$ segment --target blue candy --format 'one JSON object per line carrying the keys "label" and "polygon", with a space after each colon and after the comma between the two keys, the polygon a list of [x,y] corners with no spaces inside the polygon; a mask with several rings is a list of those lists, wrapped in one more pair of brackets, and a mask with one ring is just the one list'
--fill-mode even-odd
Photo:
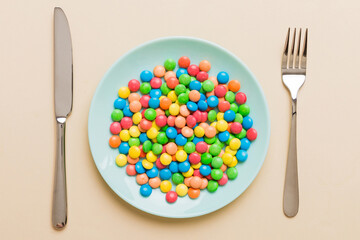
{"label": "blue candy", "polygon": [[192,111],[196,111],[198,109],[198,105],[195,103],[191,101],[188,101],[186,105],[189,110]]}
{"label": "blue candy", "polygon": [[204,140],[204,138],[203,137],[199,138],[200,137],[194,137],[192,141],[195,145],[199,142],[203,142]]}
{"label": "blue candy", "polygon": [[177,135],[177,130],[173,127],[168,127],[166,130],[166,136],[171,139],[175,139],[178,134]]}
{"label": "blue candy", "polygon": [[248,129],[252,127],[253,125],[253,121],[251,117],[247,116],[243,118],[243,120],[242,124],[243,128],[247,130]]}
{"label": "blue candy", "polygon": [[122,109],[120,110],[124,109],[125,105],[126,107],[126,100],[121,98],[117,98],[114,102],[114,108],[117,109]]}
{"label": "blue candy", "polygon": [[223,115],[225,121],[230,122],[231,122],[235,119],[236,115],[236,113],[232,110],[227,110],[226,112],[225,110],[224,117]]}
{"label": "blue candy", "polygon": [[142,71],[140,75],[140,79],[144,82],[150,82],[150,81],[153,77],[153,75],[151,71],[145,70],[143,71]]}
{"label": "blue candy", "polygon": [[200,100],[197,104],[198,105],[198,109],[202,111],[203,111],[207,110],[208,106],[208,105],[204,100]]}
{"label": "blue candy", "polygon": [[210,175],[211,173],[211,167],[207,165],[201,165],[199,169],[201,175],[206,176]]}
{"label": "blue candy", "polygon": [[200,90],[202,86],[201,82],[197,80],[193,80],[195,81],[191,81],[189,85],[190,90],[195,90],[200,91]]}
{"label": "blue candy", "polygon": [[152,189],[149,184],[145,184],[141,186],[140,189],[140,194],[145,197],[147,197],[151,195],[152,191]]}
{"label": "blue candy", "polygon": [[217,78],[217,79],[219,83],[224,84],[228,82],[229,80],[229,76],[227,72],[222,71],[218,73]]}
{"label": "blue candy", "polygon": [[140,161],[135,164],[135,169],[138,174],[142,174],[145,173],[146,170],[145,169],[142,165],[142,161],[141,163]]}
{"label": "blue candy", "polygon": [[248,156],[248,153],[244,150],[238,150],[236,154],[236,157],[239,162],[243,162],[247,160]]}
{"label": "blue candy", "polygon": [[183,134],[178,134],[175,139],[175,143],[179,146],[184,146],[187,142],[187,138],[182,135]]}
{"label": "blue candy", "polygon": [[157,167],[154,166],[153,168],[147,171],[146,172],[146,173],[149,178],[153,178],[158,176],[159,172],[159,169],[158,171]]}
{"label": "blue candy", "polygon": [[146,133],[141,133],[139,137],[140,142],[143,143],[148,140],[150,139],[148,138]]}
{"label": "blue candy", "polygon": [[181,68],[179,68],[176,73],[176,76],[179,80],[179,77],[183,74],[187,74],[187,72],[188,74],[187,69]]}
{"label": "blue candy", "polygon": [[157,98],[159,99],[162,95],[162,94],[160,89],[152,89],[149,94],[151,98]]}
{"label": "blue candy", "polygon": [[178,163],[173,161],[174,162],[171,162],[169,166],[169,170],[173,173],[175,173],[179,172],[178,165]]}
{"label": "blue candy", "polygon": [[162,180],[169,180],[171,178],[172,174],[170,170],[168,169],[163,169],[159,171],[161,172],[160,173],[159,175]]}
{"label": "blue candy", "polygon": [[187,161],[185,161],[180,163],[179,162],[178,167],[180,172],[185,172],[189,171],[190,167],[190,163]]}
{"label": "blue candy", "polygon": [[202,93],[200,93],[200,99],[198,100],[204,100],[205,101],[206,100],[206,96]]}
{"label": "blue candy", "polygon": [[227,131],[225,131],[218,134],[219,141],[220,140],[222,142],[226,142],[229,138],[230,137],[230,133]]}
{"label": "blue candy", "polygon": [[247,138],[243,138],[242,140],[241,138],[241,144],[240,149],[243,150],[248,150],[251,144],[251,143]]}
{"label": "blue candy", "polygon": [[213,96],[209,96],[207,99],[207,102],[209,106],[210,107],[214,108],[215,106],[216,108],[219,103],[219,101],[217,97],[212,95]]}
{"label": "blue candy", "polygon": [[132,117],[134,113],[130,111],[129,105],[126,105],[123,110],[123,114],[128,117]]}
{"label": "blue candy", "polygon": [[128,143],[126,142],[122,142],[119,147],[119,149],[118,147],[120,153],[122,154],[126,154],[124,155],[128,154],[130,147]]}
{"label": "blue candy", "polygon": [[150,98],[148,103],[150,108],[156,109],[157,108],[160,106],[160,101],[159,99],[154,97],[155,98]]}

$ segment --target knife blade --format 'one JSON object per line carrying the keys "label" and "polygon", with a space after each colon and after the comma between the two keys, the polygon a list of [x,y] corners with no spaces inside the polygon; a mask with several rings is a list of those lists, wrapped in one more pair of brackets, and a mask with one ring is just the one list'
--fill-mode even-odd
{"label": "knife blade", "polygon": [[55,6],[54,11],[54,97],[55,115],[57,124],[57,141],[55,165],[55,172],[53,196],[52,215],[52,224],[55,229],[60,230],[66,226],[67,220],[67,198],[66,179],[65,156],[65,129],[66,119],[70,114],[72,109],[73,95],[73,72],[72,49],[70,30],[68,22],[65,14],[61,8]]}

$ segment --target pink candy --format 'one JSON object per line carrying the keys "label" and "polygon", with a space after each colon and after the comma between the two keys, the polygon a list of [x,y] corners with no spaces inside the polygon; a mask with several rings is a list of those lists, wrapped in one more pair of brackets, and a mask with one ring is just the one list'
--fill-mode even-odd
{"label": "pink candy", "polygon": [[208,149],[208,144],[205,142],[198,142],[196,145],[196,151],[200,153],[205,153]]}
{"label": "pink candy", "polygon": [[194,164],[198,164],[201,160],[201,157],[198,153],[194,152],[189,155],[189,159],[190,163],[196,165]]}

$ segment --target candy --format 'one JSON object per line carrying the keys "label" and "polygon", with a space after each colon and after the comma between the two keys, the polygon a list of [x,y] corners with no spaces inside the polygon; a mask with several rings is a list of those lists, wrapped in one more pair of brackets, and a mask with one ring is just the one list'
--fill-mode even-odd
{"label": "candy", "polygon": [[191,199],[195,199],[199,197],[200,193],[200,190],[199,189],[189,188],[188,190],[188,194]]}
{"label": "candy", "polygon": [[140,86],[140,92],[143,94],[147,94],[151,91],[151,87],[150,83],[146,82],[143,82]]}
{"label": "candy", "polygon": [[211,180],[208,182],[207,188],[209,192],[214,192],[218,189],[218,185],[219,185],[217,181]]}
{"label": "candy", "polygon": [[178,64],[180,68],[185,68],[189,67],[190,63],[190,59],[188,57],[184,56],[180,58],[179,57]]}
{"label": "candy", "polygon": [[166,201],[170,203],[174,203],[177,199],[178,197],[177,193],[173,191],[169,191],[168,193],[167,191],[166,197]]}
{"label": "candy", "polygon": [[257,137],[257,131],[253,128],[249,128],[246,133],[247,138],[251,141],[254,141]]}
{"label": "candy", "polygon": [[165,180],[161,182],[160,186],[160,190],[165,193],[169,192],[171,189],[172,185],[170,181],[166,180]]}
{"label": "candy", "polygon": [[224,84],[228,82],[229,80],[229,76],[227,72],[222,71],[218,73],[217,78],[217,79],[219,83]]}
{"label": "candy", "polygon": [[243,117],[247,116],[250,112],[250,109],[248,105],[244,104],[243,104],[239,106],[239,112]]}
{"label": "candy", "polygon": [[130,164],[126,166],[126,172],[129,176],[133,176],[136,175],[135,165]]}
{"label": "candy", "polygon": [[211,68],[211,65],[209,61],[205,60],[204,60],[200,62],[199,65],[199,69],[202,71],[208,72]]}
{"label": "candy", "polygon": [[164,66],[167,71],[171,71],[175,69],[176,65],[176,61],[173,59],[169,58],[165,60],[164,65]]}
{"label": "candy", "polygon": [[153,70],[154,76],[155,76],[160,78],[164,76],[166,71],[164,67],[160,65],[156,66]]}
{"label": "candy", "polygon": [[227,169],[226,173],[228,177],[228,179],[233,180],[237,177],[238,173],[237,169],[233,167],[231,167]]}
{"label": "candy", "polygon": [[240,148],[243,150],[248,150],[250,146],[251,143],[250,142],[247,138],[243,138],[242,140],[241,138],[241,144]]}
{"label": "candy", "polygon": [[136,177],[136,181],[139,185],[143,185],[147,183],[149,178],[148,177],[145,173],[141,174],[138,174]]}
{"label": "candy", "polygon": [[117,165],[117,166],[122,167],[126,165],[127,163],[127,159],[126,155],[122,154],[120,154],[116,157],[115,161]]}
{"label": "candy", "polygon": [[187,69],[188,74],[191,76],[196,76],[199,72],[200,71],[198,66],[194,64],[190,65]]}
{"label": "candy", "polygon": [[149,179],[149,182],[148,182],[152,189],[153,188],[159,188],[161,183],[161,181],[159,177],[157,177]]}
{"label": "candy", "polygon": [[208,79],[208,73],[204,71],[199,71],[201,72],[197,73],[196,78],[198,81],[203,82]]}
{"label": "candy", "polygon": [[179,184],[177,185],[175,190],[178,196],[182,197],[187,195],[188,191],[188,187],[184,184]]}

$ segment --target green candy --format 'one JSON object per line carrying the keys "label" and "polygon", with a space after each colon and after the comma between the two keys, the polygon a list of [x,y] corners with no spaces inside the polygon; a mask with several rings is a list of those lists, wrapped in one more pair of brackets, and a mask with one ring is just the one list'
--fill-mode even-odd
{"label": "green candy", "polygon": [[204,89],[203,90],[202,86],[199,92],[205,94],[206,93]]}
{"label": "green candy", "polygon": [[152,142],[150,140],[146,140],[143,144],[143,151],[146,153],[152,150]]}
{"label": "green candy", "polygon": [[228,91],[225,96],[225,100],[229,102],[229,103],[233,103],[235,100],[235,94],[233,92],[229,91]]}
{"label": "green candy", "polygon": [[212,161],[212,155],[210,153],[206,152],[202,154],[201,155],[201,163],[204,164],[210,164]]}
{"label": "green candy", "polygon": [[185,93],[181,93],[178,97],[178,100],[180,104],[186,104],[189,100],[189,95]]}
{"label": "green candy", "polygon": [[188,137],[188,142],[193,140],[195,136],[193,134],[189,139]]}
{"label": "green candy", "polygon": [[187,86],[189,85],[191,81],[191,77],[187,74],[182,74],[179,78],[179,83],[184,85]]}
{"label": "green candy", "polygon": [[168,58],[170,59],[166,59],[164,63],[164,66],[166,70],[171,71],[175,69],[176,65],[176,61],[174,59]]}
{"label": "green candy", "polygon": [[238,172],[236,168],[235,167],[232,167],[228,168],[226,172],[229,179],[232,180],[236,178],[238,176]]}
{"label": "green candy", "polygon": [[160,144],[166,144],[168,141],[168,139],[165,132],[159,132],[156,139],[158,140],[156,141]]}
{"label": "green candy", "polygon": [[145,111],[144,115],[147,120],[153,121],[156,117],[156,111],[154,109],[150,108],[149,108]]}
{"label": "green candy", "polygon": [[218,144],[215,143],[211,145],[209,149],[210,154],[213,156],[218,156],[220,154],[222,147]]}
{"label": "green candy", "polygon": [[162,93],[162,95],[166,95],[164,96],[168,95],[168,94],[171,90],[167,85],[166,83],[163,83],[160,88],[160,89]]}
{"label": "green candy", "polygon": [[222,158],[218,157],[214,157],[211,162],[211,166],[215,169],[220,169],[223,164],[223,162]]}
{"label": "green candy", "polygon": [[230,110],[233,110],[236,114],[238,111],[238,105],[237,104],[233,102],[233,103],[230,104]]}
{"label": "green candy", "polygon": [[246,137],[246,133],[247,133],[245,129],[243,128],[241,132],[239,134],[235,134],[235,137],[241,139],[245,137]]}
{"label": "green candy", "polygon": [[171,115],[170,114],[169,110],[165,110],[165,114],[167,117]]}
{"label": "green candy", "polygon": [[215,180],[219,180],[223,177],[223,173],[221,169],[212,169],[211,172],[211,177]]}
{"label": "green candy", "polygon": [[187,142],[184,146],[184,151],[189,154],[195,152],[195,150],[196,148],[194,143],[192,142]]}
{"label": "green candy", "polygon": [[243,117],[240,113],[236,113],[234,122],[237,122],[242,123],[243,121]]}
{"label": "green candy", "polygon": [[172,181],[175,183],[173,184],[179,185],[177,184],[183,183],[184,179],[184,177],[179,173],[174,173],[172,176]]}
{"label": "green candy", "polygon": [[162,131],[166,132],[166,131],[169,126],[167,125],[161,128]]}
{"label": "green candy", "polygon": [[222,142],[217,138],[216,139],[216,140],[214,144],[216,144],[220,146],[220,148],[223,148],[225,144]]}
{"label": "green candy", "polygon": [[214,84],[211,80],[207,80],[203,82],[202,85],[202,89],[206,92],[212,92],[210,91],[214,90]]}
{"label": "green candy", "polygon": [[161,153],[163,149],[162,145],[158,143],[154,143],[152,147],[152,152],[156,155],[162,154]]}
{"label": "green candy", "polygon": [[209,192],[215,192],[218,188],[218,182],[213,180],[210,180],[208,183],[207,188]]}
{"label": "green candy", "polygon": [[143,94],[148,94],[151,90],[151,86],[149,82],[143,82],[140,87],[140,92]]}
{"label": "green candy", "polygon": [[250,107],[248,105],[244,104],[243,104],[239,106],[239,112],[243,117],[247,116],[250,112]]}
{"label": "green candy", "polygon": [[123,114],[122,110],[118,109],[114,109],[112,113],[111,112],[111,117],[113,121],[119,121],[123,118],[124,114]]}
{"label": "green candy", "polygon": [[130,138],[128,142],[128,143],[130,147],[135,146],[140,146],[140,142],[139,138]]}
{"label": "green candy", "polygon": [[181,84],[180,84],[175,87],[175,91],[176,95],[180,95],[181,93],[185,93],[186,92],[186,88],[185,85]]}
{"label": "green candy", "polygon": [[209,138],[205,137],[204,136],[204,141],[208,144],[212,144],[216,141],[216,137]]}
{"label": "green candy", "polygon": [[214,110],[210,110],[208,113],[208,118],[209,122],[214,122],[215,121],[217,116],[217,112]]}

